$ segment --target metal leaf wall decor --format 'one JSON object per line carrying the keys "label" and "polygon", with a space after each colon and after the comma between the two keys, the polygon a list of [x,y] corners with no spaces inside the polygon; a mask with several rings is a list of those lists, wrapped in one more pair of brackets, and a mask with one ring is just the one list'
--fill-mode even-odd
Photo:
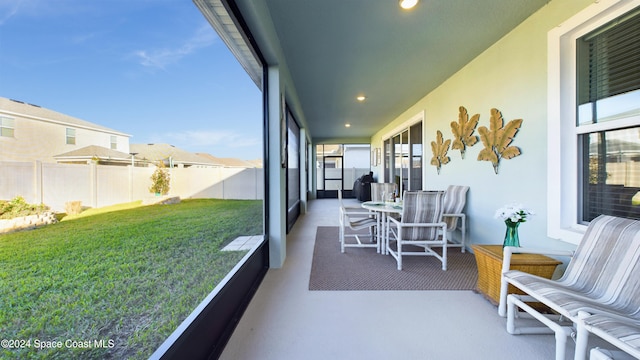
{"label": "metal leaf wall decor", "polygon": [[431,144],[433,155],[431,161],[431,165],[437,166],[437,173],[439,174],[442,165],[447,164],[451,159],[446,155],[451,142],[450,138],[443,142],[443,137],[442,133],[438,129],[436,141],[432,141]]}
{"label": "metal leaf wall decor", "polygon": [[478,139],[476,135],[472,135],[478,123],[480,115],[478,114],[473,115],[470,120],[466,107],[460,106],[459,111],[458,122],[451,122],[451,127],[454,138],[452,145],[452,150],[460,150],[462,159],[464,159],[466,147],[470,147],[477,143]]}
{"label": "metal leaf wall decor", "polygon": [[491,109],[490,130],[483,126],[479,127],[478,131],[481,140],[485,147],[478,153],[478,161],[491,161],[496,174],[498,174],[498,166],[501,159],[510,159],[516,156],[520,155],[520,148],[510,145],[524,120],[520,119],[511,120],[503,128],[503,118],[501,112],[495,108]]}

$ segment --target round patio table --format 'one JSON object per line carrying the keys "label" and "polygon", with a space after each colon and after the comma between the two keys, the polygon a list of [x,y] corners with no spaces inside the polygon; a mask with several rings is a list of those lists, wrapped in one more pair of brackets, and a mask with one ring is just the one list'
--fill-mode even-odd
{"label": "round patio table", "polygon": [[378,243],[378,252],[384,254],[388,254],[387,249],[388,240],[387,217],[390,214],[402,214],[403,208],[401,203],[372,201],[362,202],[361,206],[365,209],[372,211],[379,212],[381,216],[378,216],[378,232],[377,236],[379,240]]}

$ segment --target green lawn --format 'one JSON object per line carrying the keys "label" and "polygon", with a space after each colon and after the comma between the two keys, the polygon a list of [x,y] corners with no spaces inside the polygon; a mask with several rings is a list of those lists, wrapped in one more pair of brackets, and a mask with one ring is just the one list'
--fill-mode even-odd
{"label": "green lawn", "polygon": [[[58,358],[62,359],[77,358],[135,358],[146,359],[173,331],[245,254],[241,252],[220,252],[223,246],[238,236],[263,234],[262,201],[222,200],[185,200],[179,204],[140,207],[76,218],[35,230],[0,235],[0,338],[26,341],[22,350],[0,348],[0,358]],[[62,343],[62,349],[36,349],[37,346],[56,345]],[[95,348],[101,342],[107,346]]]}

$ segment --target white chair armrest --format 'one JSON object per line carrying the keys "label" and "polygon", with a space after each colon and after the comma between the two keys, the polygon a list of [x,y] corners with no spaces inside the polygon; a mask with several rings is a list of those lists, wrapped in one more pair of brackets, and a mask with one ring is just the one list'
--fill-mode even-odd
{"label": "white chair armrest", "polygon": [[504,274],[510,270],[510,266],[512,255],[513,254],[521,253],[562,256],[567,256],[571,257],[574,255],[574,251],[560,250],[540,249],[506,246],[503,250],[503,262],[501,272],[501,278],[500,299],[498,308],[498,312],[501,317],[506,317],[507,304],[506,301],[507,295],[508,283],[505,278]]}
{"label": "white chair armrest", "polygon": [[393,221],[397,224],[398,224],[403,227],[446,227],[446,223],[442,222],[436,223],[404,223],[394,220]]}
{"label": "white chair armrest", "polygon": [[393,222],[396,226],[411,227],[446,227],[446,223],[442,222],[434,223],[404,223],[390,216],[388,217],[387,218],[388,222]]}
{"label": "white chair armrest", "polygon": [[343,214],[348,216],[355,217],[367,217],[371,215],[376,214],[372,211],[370,211],[366,209],[360,208],[342,208],[342,210]]}

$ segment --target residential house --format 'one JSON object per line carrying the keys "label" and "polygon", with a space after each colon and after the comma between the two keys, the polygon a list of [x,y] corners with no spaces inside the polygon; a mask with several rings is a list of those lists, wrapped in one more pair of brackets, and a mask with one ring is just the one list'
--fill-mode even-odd
{"label": "residential house", "polygon": [[90,145],[85,147],[62,154],[56,155],[54,157],[58,163],[67,163],[86,164],[92,162],[103,165],[108,165],[125,166],[130,165],[139,166],[143,162],[132,154],[126,153],[96,145]]}
{"label": "residential house", "polygon": [[[0,161],[11,161],[30,162],[34,161],[51,162],[57,162],[56,155],[71,162],[86,161],[87,156],[97,155],[94,148],[76,152],[80,149],[92,146],[98,146],[104,149],[99,151],[102,155],[105,150],[118,152],[110,154],[119,157],[129,158],[129,139],[131,135],[32,104],[16,100],[0,97]],[[67,158],[72,153],[79,157],[75,159]]]}

